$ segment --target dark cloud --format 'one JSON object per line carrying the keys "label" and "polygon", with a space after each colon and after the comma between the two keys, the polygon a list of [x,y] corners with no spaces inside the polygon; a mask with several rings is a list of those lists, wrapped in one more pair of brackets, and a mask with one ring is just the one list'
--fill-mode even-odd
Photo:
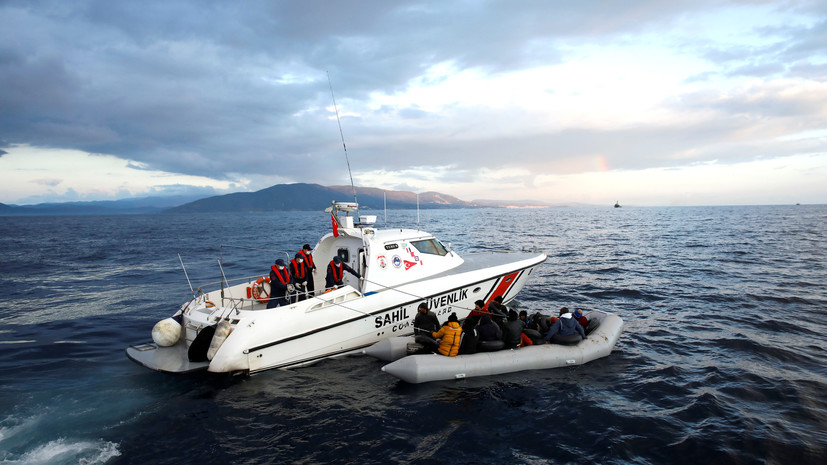
{"label": "dark cloud", "polygon": [[[348,115],[348,109],[362,108],[370,95],[398,93],[436,64],[451,63],[459,70],[474,69],[496,74],[561,62],[566,44],[588,41],[600,44],[640,32],[666,31],[680,16],[718,3],[709,1],[571,2],[567,1],[407,2],[367,1],[354,2],[288,1],[225,2],[184,0],[129,2],[91,0],[0,3],[4,26],[0,32],[0,126],[4,143],[66,148],[110,154],[144,163],[145,168],[224,179],[250,174],[326,184],[341,183],[341,143],[331,104],[328,70],[343,114],[342,123],[356,171],[405,169],[411,166],[456,165],[457,171],[519,163],[533,167],[574,157],[609,156],[613,166],[632,168],[679,158],[676,154],[732,137],[739,124],[683,128],[637,128],[609,133],[573,130],[514,139],[502,136],[474,136],[479,130],[448,120],[443,132],[413,125],[415,121],[443,118],[416,106],[379,108],[374,114]],[[766,32],[780,37],[779,42],[762,48],[738,49],[708,48],[707,59],[724,64],[729,75],[824,77],[824,65],[808,60],[823,49],[826,21]],[[784,117],[825,102],[766,100],[756,103],[743,98],[740,102],[711,100],[706,102],[717,111]],[[379,116],[396,122],[385,126],[376,122]]]}

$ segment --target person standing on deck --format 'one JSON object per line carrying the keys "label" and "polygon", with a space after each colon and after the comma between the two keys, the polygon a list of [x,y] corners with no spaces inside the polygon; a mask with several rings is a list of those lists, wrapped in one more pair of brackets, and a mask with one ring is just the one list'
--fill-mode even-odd
{"label": "person standing on deck", "polygon": [[297,253],[294,258],[290,263],[290,274],[296,290],[297,300],[295,301],[304,301],[307,297],[306,293],[309,273],[305,264],[304,259],[301,253]]}
{"label": "person standing on deck", "polygon": [[274,308],[280,306],[285,306],[289,303],[287,299],[288,287],[291,282],[290,274],[286,267],[283,259],[278,259],[271,268],[270,275],[270,285],[271,289],[270,300],[268,303],[267,308]]}
{"label": "person standing on deck", "polygon": [[302,255],[304,262],[305,266],[308,272],[307,287],[307,292],[309,297],[313,297],[315,289],[314,276],[313,276],[316,272],[316,268],[311,251],[311,248],[309,244],[304,244],[303,248],[298,252]]}
{"label": "person standing on deck", "polygon": [[356,277],[361,279],[361,275],[346,264],[342,262],[341,258],[337,255],[330,261],[327,269],[326,282],[326,289],[335,289],[344,286],[344,271],[347,271]]}

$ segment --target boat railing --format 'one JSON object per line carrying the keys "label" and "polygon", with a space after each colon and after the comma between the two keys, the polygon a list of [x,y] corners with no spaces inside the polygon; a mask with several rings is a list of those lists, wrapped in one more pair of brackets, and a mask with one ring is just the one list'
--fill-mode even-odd
{"label": "boat railing", "polygon": [[[331,293],[319,290],[307,294],[308,307],[306,311],[310,312],[335,305],[340,305],[345,302],[361,297],[361,293],[349,286],[347,286]],[[239,297],[229,295],[225,295],[221,297],[222,302],[221,307],[225,308],[230,307],[237,310],[265,310],[267,299],[257,299],[245,296]],[[299,302],[298,297],[302,293],[295,291],[288,294],[289,306]],[[310,301],[317,301],[310,305]]]}
{"label": "boat railing", "polygon": [[234,283],[239,284],[244,281],[248,282],[253,282],[259,278],[265,276],[261,274],[251,276],[218,281],[214,282],[210,282],[202,284],[196,289],[196,294],[201,294],[205,293],[202,289],[204,288],[215,287],[220,285],[224,283],[229,284]]}

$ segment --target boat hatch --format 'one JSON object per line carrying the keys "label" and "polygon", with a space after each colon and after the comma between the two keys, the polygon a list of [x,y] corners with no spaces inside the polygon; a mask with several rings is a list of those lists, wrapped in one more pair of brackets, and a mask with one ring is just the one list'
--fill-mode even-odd
{"label": "boat hatch", "polygon": [[[316,304],[309,308],[306,312],[311,312],[325,308],[343,303],[361,297],[361,296],[357,291],[353,290],[344,294],[338,295],[331,299]],[[324,296],[320,296],[319,298],[324,298]]]}

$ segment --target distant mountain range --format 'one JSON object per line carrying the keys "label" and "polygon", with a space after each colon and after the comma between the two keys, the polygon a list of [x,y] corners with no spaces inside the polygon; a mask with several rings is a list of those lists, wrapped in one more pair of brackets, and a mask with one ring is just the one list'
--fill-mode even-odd
{"label": "distant mountain range", "polygon": [[52,216],[69,215],[112,215],[135,214],[155,214],[160,213],[172,207],[193,201],[198,198],[191,196],[168,196],[166,197],[149,197],[108,201],[67,202],[59,203],[45,203],[23,206],[0,204],[0,216],[29,216],[48,215]]}
{"label": "distant mountain range", "polygon": [[[316,184],[295,183],[275,185],[255,192],[241,192],[198,199],[183,197],[150,197],[112,201],[50,203],[22,206],[0,204],[0,216],[67,215],[97,215],[152,214],[160,213],[171,214],[203,212],[256,212],[279,211],[307,211],[322,210],[330,206],[332,200],[349,201],[353,200],[353,189],[349,186],[323,186]],[[376,188],[356,187],[356,194],[360,209],[369,210],[396,209],[417,209],[417,194],[412,192],[383,190]],[[425,209],[444,208],[507,207],[547,207],[552,205],[537,201],[506,201],[484,200],[468,202],[449,195],[433,192],[425,192],[418,195],[419,208]]]}
{"label": "distant mountain range", "polygon": [[[316,184],[295,183],[297,184],[280,184],[254,192],[229,194],[202,199],[169,209],[164,213],[203,212],[245,212],[322,210],[328,207],[333,200],[346,201],[353,201],[353,189],[349,186],[323,186]],[[416,193],[400,191],[385,191],[380,189],[356,187],[356,195],[361,210],[377,210],[384,209],[386,196],[388,209],[405,209],[416,208],[417,198]],[[435,192],[419,193],[419,206],[424,209],[439,208],[459,208],[476,207],[473,203]]]}

